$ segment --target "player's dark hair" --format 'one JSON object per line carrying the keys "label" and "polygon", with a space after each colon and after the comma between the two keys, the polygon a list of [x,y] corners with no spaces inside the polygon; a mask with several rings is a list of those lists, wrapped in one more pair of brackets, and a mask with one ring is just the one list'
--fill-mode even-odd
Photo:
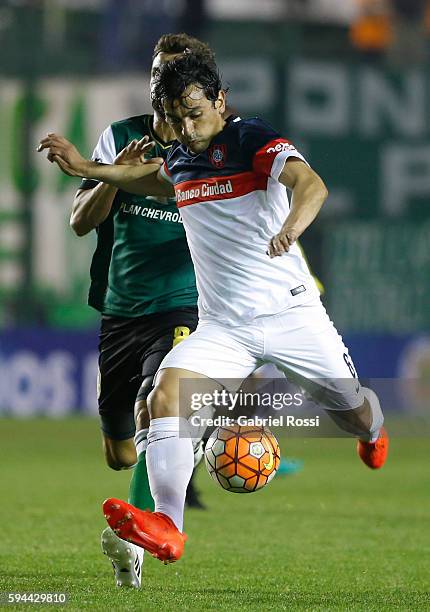
{"label": "player's dark hair", "polygon": [[207,60],[214,62],[215,60],[215,54],[209,45],[200,40],[185,33],[180,33],[176,34],[166,34],[160,37],[155,46],[152,59],[154,59],[159,53],[174,54],[178,53],[191,52],[199,55]]}
{"label": "player's dark hair", "polygon": [[199,87],[204,91],[206,98],[214,102],[218,99],[218,95],[222,88],[222,81],[217,66],[213,60],[209,60],[193,53],[189,53],[178,57],[162,66],[153,94],[153,105],[157,107],[162,107],[163,101],[166,100],[172,102],[177,99],[181,99],[186,89],[191,85],[195,85]]}

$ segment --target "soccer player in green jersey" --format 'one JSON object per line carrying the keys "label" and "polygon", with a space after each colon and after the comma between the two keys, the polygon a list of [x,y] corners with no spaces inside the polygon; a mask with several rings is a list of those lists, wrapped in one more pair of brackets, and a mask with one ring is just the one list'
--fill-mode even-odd
{"label": "soccer player in green jersey", "polygon": [[[146,408],[146,398],[152,388],[153,378],[165,354],[194,330],[197,324],[197,293],[193,268],[180,215],[174,199],[134,196],[100,182],[83,180],[74,200],[70,223],[76,234],[82,236],[95,229],[97,233],[97,246],[92,260],[89,304],[101,312],[99,356],[98,400],[105,456],[108,465],[116,470],[134,467],[129,494],[129,502],[142,509],[154,507],[149,486],[145,460],[147,430],[149,421]],[[147,156],[154,158],[166,158],[175,134],[156,109],[153,115],[140,115],[113,123],[101,134],[92,158],[108,164],[125,162],[122,151],[132,140],[146,136],[155,144]],[[102,535],[102,547],[113,563],[118,585],[140,586],[142,550],[120,539],[108,528]],[[206,44],[185,34],[168,34],[160,38],[154,50],[151,72],[151,89],[162,65],[188,49],[213,60],[214,54]],[[200,504],[192,486],[188,492],[190,506]]]}

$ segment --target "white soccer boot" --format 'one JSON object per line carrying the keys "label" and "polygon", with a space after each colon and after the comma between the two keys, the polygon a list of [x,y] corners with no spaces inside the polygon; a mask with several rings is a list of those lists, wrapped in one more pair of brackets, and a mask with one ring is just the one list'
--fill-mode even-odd
{"label": "white soccer boot", "polygon": [[117,587],[125,586],[135,588],[140,588],[141,584],[141,574],[143,558],[143,549],[118,537],[109,526],[102,532],[101,539],[101,545],[103,553],[108,556],[112,564],[114,571]]}

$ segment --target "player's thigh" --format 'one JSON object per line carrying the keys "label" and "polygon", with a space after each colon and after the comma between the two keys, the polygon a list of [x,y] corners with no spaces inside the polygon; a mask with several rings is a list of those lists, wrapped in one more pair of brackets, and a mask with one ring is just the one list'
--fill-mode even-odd
{"label": "player's thigh", "polygon": [[[211,322],[201,322],[194,333],[171,350],[163,360],[160,366],[160,373],[163,369],[172,368],[186,370],[218,382],[228,388],[239,387],[241,381],[250,375],[258,365],[258,360],[252,353],[250,349],[251,339],[247,338],[244,342],[240,329],[230,328]],[[157,385],[159,375],[157,374]]]}
{"label": "player's thigh", "polygon": [[271,361],[285,372],[288,378],[302,387],[315,401],[332,410],[352,410],[364,404],[364,397],[354,365],[342,338],[328,316],[319,299],[289,310],[274,318],[273,329],[268,330],[268,351]]}
{"label": "player's thigh", "polygon": [[[133,438],[135,432],[134,409],[135,400],[140,384],[140,364],[136,356],[136,339],[133,327],[133,320],[108,317],[102,320],[99,349],[98,402],[102,433],[106,439],[119,442]],[[112,444],[108,443],[107,448],[111,448]]]}
{"label": "player's thigh", "polygon": [[151,418],[165,411],[167,406],[177,415],[188,416],[192,411],[202,407],[203,397],[205,405],[211,403],[210,398],[215,391],[224,388],[237,391],[242,381],[256,368],[257,360],[244,346],[234,331],[219,325],[205,322],[200,323],[196,331],[171,350],[163,360],[156,377],[155,389],[150,398],[150,406]]}

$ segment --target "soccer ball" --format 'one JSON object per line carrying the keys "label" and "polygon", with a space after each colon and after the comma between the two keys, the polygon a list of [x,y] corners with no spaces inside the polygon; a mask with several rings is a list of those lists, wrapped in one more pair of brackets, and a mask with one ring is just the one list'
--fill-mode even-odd
{"label": "soccer ball", "polygon": [[208,472],[221,487],[230,492],[241,493],[250,493],[260,489],[270,482],[275,475],[280,461],[280,452],[277,440],[268,428],[253,426],[243,426],[235,425],[216,428],[209,438],[205,450],[205,461]]}

